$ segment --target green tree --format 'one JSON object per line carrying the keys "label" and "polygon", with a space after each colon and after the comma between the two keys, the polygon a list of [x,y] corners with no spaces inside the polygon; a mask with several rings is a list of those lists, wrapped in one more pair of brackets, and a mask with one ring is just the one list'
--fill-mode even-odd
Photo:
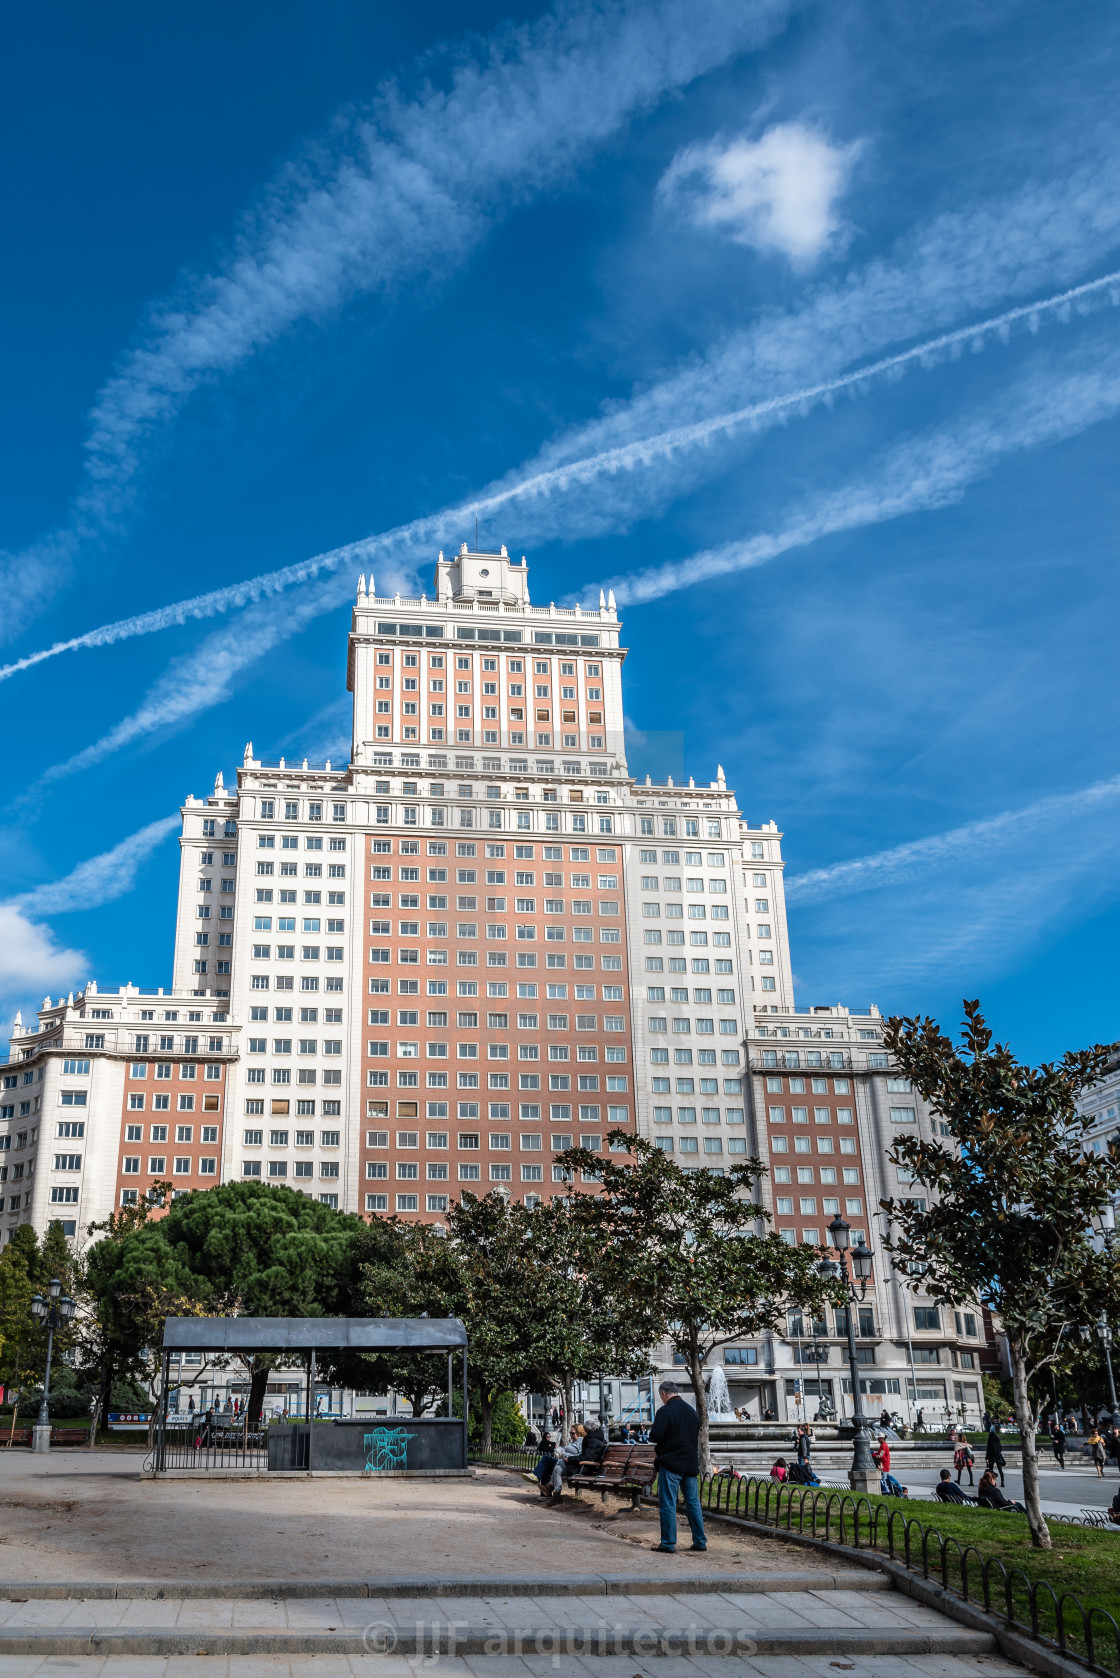
{"label": "green tree", "polygon": [[749,1159],[722,1174],[708,1171],[685,1172],[667,1155],[642,1138],[617,1130],[608,1139],[633,1156],[627,1163],[577,1149],[561,1155],[567,1167],[598,1175],[600,1193],[572,1198],[572,1217],[592,1242],[595,1274],[618,1310],[644,1318],[684,1358],[700,1422],[701,1471],[710,1472],[708,1417],[703,1376],[704,1361],[720,1344],[777,1328],[792,1305],[818,1313],[825,1298],[839,1298],[836,1284],[822,1281],[816,1269],[820,1254],[816,1247],[789,1247],[773,1233],[760,1233],[769,1215],[753,1199],[754,1188],[766,1170],[758,1159]]}
{"label": "green tree", "polygon": [[[526,1314],[524,1231],[529,1213],[494,1193],[482,1197],[466,1196],[451,1207],[446,1233],[432,1226],[406,1224],[396,1219],[374,1220],[358,1238],[355,1251],[355,1307],[372,1316],[458,1317],[468,1333],[468,1380],[472,1411],[478,1413],[482,1446],[488,1450],[492,1435],[492,1411],[498,1396],[525,1383],[528,1367],[524,1354]],[[400,1353],[364,1360],[375,1381],[408,1397],[416,1413],[447,1393],[446,1359],[440,1355]]]}
{"label": "green tree", "polygon": [[[288,1188],[243,1181],[188,1194],[172,1202],[163,1217],[152,1204],[134,1225],[109,1234],[87,1256],[87,1280],[122,1363],[117,1372],[129,1374],[145,1347],[158,1347],[167,1315],[195,1314],[300,1317],[343,1314],[350,1289],[354,1240],[366,1226],[359,1216],[341,1213]],[[247,1361],[251,1380],[246,1424],[253,1427],[259,1419],[269,1372],[278,1360],[263,1353]]]}
{"label": "green tree", "polygon": [[[20,1225],[0,1255],[0,1376],[5,1386],[20,1392],[37,1378],[41,1383],[45,1360],[45,1337],[31,1313],[31,1300],[40,1289],[39,1277],[40,1255],[38,1239],[30,1225]],[[15,1427],[17,1405],[13,1402],[11,1428]]]}
{"label": "green tree", "polygon": [[995,1044],[976,1001],[966,1001],[962,1050],[958,1050],[930,1018],[891,1018],[883,1036],[901,1071],[947,1125],[948,1141],[910,1136],[895,1141],[891,1157],[927,1191],[926,1203],[911,1198],[882,1202],[896,1231],[886,1244],[903,1262],[924,1268],[924,1288],[947,1307],[978,1300],[998,1318],[1008,1344],[1016,1413],[1022,1442],[1024,1497],[1033,1545],[1050,1549],[1052,1540],[1040,1504],[1036,1442],[1038,1414],[1030,1386],[1048,1367],[1065,1363],[1078,1339],[1076,1327],[1115,1312],[1118,1267],[1112,1253],[1095,1245],[1091,1222],[1120,1188],[1120,1166],[1114,1159],[1085,1151],[1084,1136],[1092,1121],[1075,1110],[1079,1094],[1105,1074],[1109,1050],[1099,1045],[1034,1068],[1019,1063],[1006,1046]]}
{"label": "green tree", "polygon": [[[597,1222],[589,1224],[582,1215],[592,1197],[582,1195],[555,1199],[525,1214],[520,1259],[514,1281],[526,1307],[523,1357],[530,1376],[525,1383],[546,1394],[557,1390],[563,1395],[563,1438],[566,1443],[573,1420],[575,1384],[609,1373],[637,1379],[651,1372],[649,1350],[660,1335],[662,1326],[653,1302],[619,1289],[609,1239]],[[598,1156],[588,1156],[598,1169]]]}

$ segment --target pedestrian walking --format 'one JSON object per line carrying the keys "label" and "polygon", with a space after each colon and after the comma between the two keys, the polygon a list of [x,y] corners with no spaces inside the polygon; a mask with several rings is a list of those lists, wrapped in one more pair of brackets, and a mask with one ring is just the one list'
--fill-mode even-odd
{"label": "pedestrian walking", "polygon": [[1106,1455],[1105,1442],[1098,1429],[1094,1426],[1087,1442],[1091,1459],[1096,1469],[1097,1477],[1103,1478]]}
{"label": "pedestrian walking", "polygon": [[1120,1428],[1115,1425],[1110,1426],[1104,1437],[1107,1457],[1114,1461],[1120,1471]]}
{"label": "pedestrian walking", "polygon": [[1060,1422],[1053,1420],[1049,1428],[1050,1437],[1055,1459],[1060,1469],[1064,1471],[1065,1465],[1066,1433]]}
{"label": "pedestrian walking", "polygon": [[655,1445],[655,1465],[657,1474],[660,1518],[660,1543],[651,1548],[662,1553],[675,1553],[677,1541],[677,1492],[683,1492],[685,1510],[692,1536],[691,1550],[705,1552],[707,1544],[698,1490],[699,1459],[698,1442],[700,1424],[698,1414],[680,1395],[675,1386],[665,1383],[658,1388],[662,1401],[651,1429],[650,1438]]}
{"label": "pedestrian walking", "polygon": [[796,1430],[795,1439],[796,1455],[798,1463],[811,1467],[812,1437],[811,1429],[806,1423]]}
{"label": "pedestrian walking", "polygon": [[974,1457],[967,1440],[962,1439],[957,1445],[954,1451],[953,1465],[956,1472],[956,1482],[960,1486],[962,1473],[968,1471],[970,1486],[974,1486],[975,1482],[973,1473]]}
{"label": "pedestrian walking", "polygon": [[986,1446],[986,1470],[994,1475],[998,1472],[1000,1484],[1005,1485],[1005,1459],[998,1427],[994,1422],[989,1430]]}

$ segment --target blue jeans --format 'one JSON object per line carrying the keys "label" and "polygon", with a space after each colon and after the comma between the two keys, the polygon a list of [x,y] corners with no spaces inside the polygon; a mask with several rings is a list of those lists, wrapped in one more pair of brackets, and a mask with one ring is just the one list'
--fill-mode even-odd
{"label": "blue jeans", "polygon": [[706,1538],[698,1492],[698,1479],[696,1475],[683,1476],[658,1468],[658,1486],[661,1538],[662,1545],[675,1550],[677,1539],[677,1519],[676,1514],[678,1491],[683,1487],[685,1511],[690,1526],[694,1547],[706,1549]]}

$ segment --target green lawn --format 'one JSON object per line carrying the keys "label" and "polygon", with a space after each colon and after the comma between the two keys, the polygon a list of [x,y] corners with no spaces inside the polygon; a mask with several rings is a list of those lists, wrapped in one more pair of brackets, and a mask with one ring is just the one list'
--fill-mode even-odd
{"label": "green lawn", "polygon": [[[963,1556],[968,1550],[968,1584],[969,1597],[983,1601],[981,1561],[995,1560],[1010,1574],[1016,1570],[1032,1583],[1047,1581],[1058,1597],[1073,1592],[1085,1609],[1102,1608],[1120,1624],[1120,1528],[1102,1530],[1051,1521],[1052,1550],[1044,1551],[1033,1548],[1025,1516],[977,1509],[872,1496],[867,1501],[910,1521],[910,1564],[921,1566],[923,1529],[948,1541],[948,1585],[960,1591]],[[1099,1663],[1120,1670],[1120,1652],[1108,1623],[1098,1614],[1093,1625]],[[1040,1628],[1049,1637],[1057,1634],[1053,1601],[1045,1591],[1038,1593]],[[1081,1651],[1085,1643],[1081,1616],[1068,1604],[1065,1611],[1068,1642]],[[1029,1625],[1028,1585],[1019,1577],[1011,1582],[1017,1619]],[[997,1566],[989,1570],[992,1609],[998,1612],[1005,1607],[1004,1580]],[[941,1580],[941,1543],[930,1536],[928,1550],[931,1575]],[[826,1487],[816,1493],[815,1531],[825,1537]],[[902,1518],[894,1522],[894,1554],[901,1559],[905,1553]],[[804,1531],[815,1530],[810,1496],[804,1503]],[[877,1549],[887,1551],[885,1514],[879,1518]],[[861,1542],[869,1542],[871,1522],[865,1509],[861,1513]],[[838,1540],[838,1504],[834,1502],[829,1536]],[[791,1529],[801,1530],[798,1502],[793,1500]],[[845,1542],[852,1542],[850,1511],[846,1520]],[[749,1516],[754,1503],[749,1508],[744,1494],[740,1512]],[[786,1526],[786,1504],[783,1496],[780,1525]],[[771,1498],[771,1525],[776,1506]]]}

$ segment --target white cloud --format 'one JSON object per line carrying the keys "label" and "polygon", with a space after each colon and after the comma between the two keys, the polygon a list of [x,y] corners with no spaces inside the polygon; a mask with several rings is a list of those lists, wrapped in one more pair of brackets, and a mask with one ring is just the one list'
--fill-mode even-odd
{"label": "white cloud", "polygon": [[[1120,270],[972,323],[836,377],[790,391],[523,477],[513,476],[471,500],[265,574],[97,628],[0,666],[0,682],[66,652],[100,647],[226,613],[269,598],[345,566],[374,565],[391,552],[410,553],[460,528],[467,516],[488,515],[524,501],[519,517],[523,538],[553,534],[556,518],[548,504],[607,478],[630,477],[743,428],[757,431],[846,393],[862,394],[878,380],[899,378],[910,367],[930,368],[968,348],[976,353],[996,336],[1005,343],[1012,330],[1024,326],[1035,334],[1045,320],[1071,321],[1073,310],[1084,311],[1100,303],[1120,304]],[[579,507],[563,512],[566,534],[584,534]]]}
{"label": "white cloud", "polygon": [[1046,797],[1022,808],[872,854],[786,878],[787,896],[798,905],[886,887],[962,859],[974,866],[993,850],[1022,840],[1053,823],[1062,823],[1104,810],[1120,800],[1120,775],[1071,793]]}
{"label": "white cloud", "polygon": [[842,225],[836,208],[860,149],[859,142],[837,146],[816,130],[798,121],[774,125],[755,141],[742,135],[688,146],[677,155],[657,189],[662,203],[698,226],[708,228],[766,254],[779,253],[799,268],[811,264],[836,240]]}
{"label": "white cloud", "polygon": [[43,994],[72,986],[88,968],[88,959],[82,952],[58,946],[50,929],[36,924],[14,903],[0,903],[0,1001],[11,1007],[32,999],[35,1006]]}
{"label": "white cloud", "polygon": [[153,307],[138,340],[103,387],[91,413],[85,473],[67,527],[0,565],[9,634],[32,603],[41,603],[83,543],[100,540],[126,524],[150,450],[200,387],[237,369],[301,320],[323,320],[360,293],[388,293],[403,281],[446,274],[464,262],[499,216],[567,174],[638,112],[725,61],[762,44],[785,21],[791,0],[616,0],[615,4],[563,5],[528,24],[503,28],[480,46],[474,58],[459,54],[443,87],[426,80],[412,100],[387,84],[368,107],[335,124],[331,136],[281,172],[241,228],[226,261],[213,273],[184,280],[178,295]]}
{"label": "white cloud", "polygon": [[8,906],[38,914],[47,914],[88,909],[113,900],[132,889],[138,869],[151,853],[180,826],[180,816],[176,813],[154,821],[126,838],[108,851],[83,862],[67,876],[19,895]]}
{"label": "white cloud", "polygon": [[1114,416],[1120,408],[1120,354],[1099,349],[1090,366],[1028,375],[1002,394],[997,408],[967,414],[964,419],[907,441],[885,454],[876,470],[808,503],[779,530],[725,543],[677,561],[611,580],[619,603],[643,603],[712,578],[757,566],[827,535],[885,522],[912,513],[947,505],[1010,454],[1051,444]]}

